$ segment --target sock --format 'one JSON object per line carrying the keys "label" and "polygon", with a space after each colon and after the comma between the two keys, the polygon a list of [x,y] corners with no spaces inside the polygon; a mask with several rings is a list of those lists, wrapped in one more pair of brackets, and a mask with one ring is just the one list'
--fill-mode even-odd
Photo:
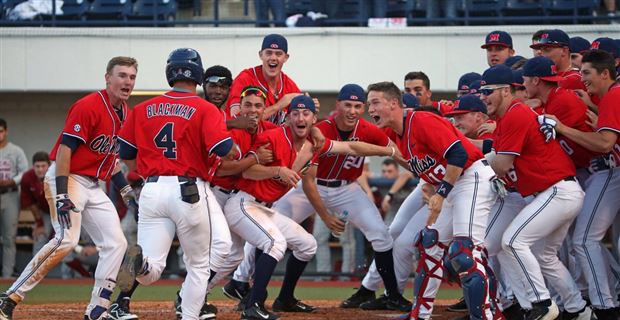
{"label": "sock", "polygon": [[211,281],[215,276],[217,273],[217,272],[211,269],[210,272],[210,276],[208,282],[212,282]]}
{"label": "sock", "polygon": [[267,254],[262,254],[257,259],[255,275],[254,284],[250,292],[250,296],[247,303],[246,308],[252,305],[256,302],[263,304],[265,299],[267,295],[267,286],[278,262],[276,259]]}
{"label": "sock", "polygon": [[285,274],[283,282],[278,298],[283,301],[289,302],[294,300],[294,292],[296,285],[304,270],[308,262],[299,260],[291,253],[287,262]]}
{"label": "sock", "polygon": [[255,251],[255,269],[256,271],[256,267],[258,264],[259,259],[263,252],[261,249],[256,248]]}
{"label": "sock", "polygon": [[127,292],[125,292],[121,291],[118,296],[116,300],[116,303],[120,303],[124,298],[131,299],[132,296],[135,291],[139,285],[139,282],[136,280],[135,279],[132,288]]}
{"label": "sock", "polygon": [[393,257],[392,252],[394,251],[391,249],[384,252],[375,252],[375,259],[377,270],[381,277],[384,283],[385,288],[388,296],[395,294],[400,294],[398,290],[397,283],[395,275]]}

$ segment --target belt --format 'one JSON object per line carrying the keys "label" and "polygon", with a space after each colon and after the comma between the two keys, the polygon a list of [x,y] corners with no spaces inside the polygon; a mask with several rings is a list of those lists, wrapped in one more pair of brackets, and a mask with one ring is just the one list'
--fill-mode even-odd
{"label": "belt", "polygon": [[257,198],[254,198],[255,202],[264,206],[268,208],[271,208],[273,206],[273,202],[268,202],[261,200]]}
{"label": "belt", "polygon": [[562,180],[564,181],[572,181],[577,182],[577,178],[574,176],[569,176],[571,177],[567,177]]}
{"label": "belt", "polygon": [[[196,180],[196,178],[181,176],[177,176],[178,180],[180,183],[187,182],[195,182]],[[147,183],[156,182],[158,181],[160,176],[149,176],[146,180]]]}
{"label": "belt", "polygon": [[317,184],[320,185],[333,188],[343,186],[351,183],[351,181],[343,180],[331,180],[317,179]]}
{"label": "belt", "polygon": [[6,194],[4,193],[14,192],[18,190],[18,187],[16,186],[12,186],[14,187],[4,188],[0,190],[0,194]]}
{"label": "belt", "polygon": [[234,194],[238,192],[239,191],[235,189],[231,190],[226,189],[218,186],[212,183],[210,183],[210,187],[216,190],[225,194]]}
{"label": "belt", "polygon": [[482,159],[482,161],[481,161],[483,165],[488,166],[489,166],[489,164],[487,160],[486,159]]}

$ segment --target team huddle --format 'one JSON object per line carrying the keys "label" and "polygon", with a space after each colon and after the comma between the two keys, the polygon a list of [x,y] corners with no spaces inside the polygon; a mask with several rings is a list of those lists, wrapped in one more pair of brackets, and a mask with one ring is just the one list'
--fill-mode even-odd
{"label": "team huddle", "polygon": [[[138,62],[130,57],[112,57],[105,72],[106,88],[83,97],[70,108],[64,127],[49,157],[54,161],[43,181],[56,235],[35,256],[12,286],[0,296],[0,319],[12,319],[15,306],[77,245],[82,226],[100,251],[94,287],[83,319],[139,319],[130,310],[130,300],[137,287],[158,281],[165,267],[167,255],[176,234],[183,250],[187,274],[174,302],[177,319],[216,319],[217,308],[206,300],[214,286],[233,272],[232,278],[223,288],[225,296],[239,301],[240,319],[278,319],[280,312],[313,312],[316,308],[295,298],[295,286],[318,248],[316,239],[299,224],[315,213],[335,235],[343,232],[347,222],[361,231],[372,246],[374,259],[358,290],[341,304],[342,308],[402,310],[404,319],[431,319],[435,298],[443,280],[458,282],[464,291],[461,307],[468,309],[468,319],[591,319],[618,319],[620,281],[617,250],[609,251],[601,242],[610,227],[618,221],[620,174],[615,164],[620,162],[620,90],[615,81],[620,52],[611,38],[600,38],[590,43],[556,29],[538,31],[533,40],[534,58],[515,57],[510,34],[502,31],[489,32],[483,45],[490,67],[481,74],[471,72],[460,77],[456,101],[431,101],[430,81],[423,72],[407,73],[403,90],[391,82],[376,82],[364,89],[355,83],[340,88],[335,108],[328,118],[317,123],[320,102],[302,91],[281,69],[289,57],[287,40],[281,34],[266,35],[258,54],[263,64],[243,70],[234,80],[228,68],[213,65],[205,71],[198,51],[187,48],[175,49],[168,57],[165,74],[171,91],[130,108],[126,105],[136,82]],[[358,181],[366,156],[390,156],[420,180],[401,206],[388,227]],[[128,246],[113,204],[99,186],[99,180],[112,181],[129,207],[139,208],[137,245]],[[287,249],[292,252],[288,257],[282,286],[270,310],[265,306],[268,282]],[[144,177],[145,183],[138,196],[127,181],[120,164]],[[417,265],[413,303],[402,297],[410,272]],[[197,86],[203,86],[205,98],[197,96]],[[119,296],[112,302],[114,288],[119,287]],[[362,119],[366,107],[371,121]],[[385,293],[375,296],[383,283]],[[620,239],[612,233],[614,247]]]}

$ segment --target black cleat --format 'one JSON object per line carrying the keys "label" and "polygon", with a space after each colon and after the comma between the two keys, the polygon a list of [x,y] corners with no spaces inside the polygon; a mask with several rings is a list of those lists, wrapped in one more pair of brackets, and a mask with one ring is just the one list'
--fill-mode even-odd
{"label": "black cleat", "polygon": [[396,294],[387,296],[387,306],[389,310],[391,310],[405,312],[411,311],[412,307],[412,303],[405,298],[400,294]]}
{"label": "black cleat", "polygon": [[224,295],[231,299],[235,300],[240,301],[249,293],[250,289],[249,283],[245,282],[238,281],[231,279],[222,289]]}
{"label": "black cleat", "polygon": [[597,309],[593,310],[593,312],[596,316],[598,320],[619,319],[620,315],[618,315],[616,308],[613,308],[609,309]]}
{"label": "black cleat", "polygon": [[128,248],[117,276],[117,285],[123,292],[127,292],[131,290],[133,286],[134,282],[136,278],[139,274],[143,273],[143,258],[142,249],[139,245],[135,245]]}
{"label": "black cleat", "polygon": [[[205,300],[203,305],[199,314],[199,320],[208,320],[215,319],[218,311],[216,306],[210,304]],[[177,291],[177,296],[174,302],[174,307],[177,320],[182,320],[182,309],[181,304],[182,300],[179,294],[181,292]]]}
{"label": "black cleat", "polygon": [[0,320],[12,320],[13,312],[14,308],[18,304],[10,298],[6,293],[0,293]]}
{"label": "black cleat", "polygon": [[264,305],[255,302],[253,305],[245,309],[241,314],[241,320],[275,320],[279,319],[279,316],[270,312],[265,309]]}
{"label": "black cleat", "polygon": [[559,317],[558,318],[558,319],[563,320],[590,320],[592,317],[592,313],[593,313],[591,308],[586,306],[581,310],[577,312],[572,313],[565,310],[561,312]]}
{"label": "black cleat", "polygon": [[359,308],[366,310],[390,310],[388,307],[388,298],[384,293],[377,298],[363,303],[359,305]]}
{"label": "black cleat", "polygon": [[140,318],[136,315],[131,313],[129,304],[130,302],[130,298],[124,298],[120,302],[116,302],[110,305],[108,309],[108,315],[107,320],[133,320]]}
{"label": "black cleat", "polygon": [[272,306],[273,312],[292,312],[309,313],[315,311],[316,307],[308,305],[296,299],[291,300],[293,301],[285,302],[277,297]]}
{"label": "black cleat", "polygon": [[524,311],[519,304],[520,303],[514,302],[511,306],[503,310],[502,313],[505,319],[508,320],[522,320],[524,317]]}
{"label": "black cleat", "polygon": [[468,308],[466,302],[464,298],[461,298],[458,302],[447,307],[447,311],[454,312],[467,312],[468,310]]}
{"label": "black cleat", "polygon": [[532,304],[532,309],[525,312],[524,320],[552,320],[556,319],[559,315],[559,310],[556,304],[549,299]]}
{"label": "black cleat", "polygon": [[341,308],[359,308],[361,304],[375,299],[375,295],[374,291],[368,290],[362,286],[350,297],[342,302],[340,305]]}

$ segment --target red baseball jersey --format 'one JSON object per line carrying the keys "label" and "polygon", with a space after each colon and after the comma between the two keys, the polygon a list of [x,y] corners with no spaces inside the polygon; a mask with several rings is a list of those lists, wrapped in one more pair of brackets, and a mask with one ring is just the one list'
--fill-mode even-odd
{"label": "red baseball jersey", "polygon": [[[265,165],[270,166],[282,166],[291,169],[297,156],[297,153],[294,146],[294,139],[290,127],[286,126],[265,131],[257,135],[251,147],[252,151],[265,144],[269,143],[273,152],[273,161]],[[291,189],[290,186],[281,182],[276,178],[261,180],[255,180],[240,178],[235,187],[250,194],[261,201],[272,203],[279,199]],[[326,137],[326,141],[322,151],[331,143]],[[317,160],[316,155],[312,161]]]}
{"label": "red baseball jersey", "polygon": [[[325,153],[320,154],[318,159],[317,178],[321,179],[354,181],[362,174],[365,157],[350,155],[342,155],[329,153],[329,147]],[[360,141],[381,146],[387,146],[390,140],[384,132],[374,125],[364,119],[360,119],[353,130],[345,141]],[[328,119],[321,122],[316,125],[325,137],[331,140],[342,141],[342,139],[333,116]]]}
{"label": "red baseball jersey", "polygon": [[23,174],[20,184],[21,191],[20,192],[20,202],[22,210],[26,209],[33,205],[35,205],[42,211],[49,214],[49,208],[48,203],[45,197],[44,191],[43,180],[37,177],[35,173],[34,169],[30,169]]}
{"label": "red baseball jersey", "polygon": [[[237,157],[235,160],[241,160],[250,150],[254,141],[255,137],[263,132],[277,127],[277,126],[267,121],[260,121],[257,132],[253,135],[244,129],[234,129],[230,131],[232,137],[238,148]],[[213,175],[211,182],[216,185],[227,190],[231,190],[235,188],[235,184],[240,177],[240,175],[226,176],[219,176]],[[218,156],[218,160],[217,167],[221,161]]]}
{"label": "red baseball jersey", "polygon": [[110,101],[106,90],[101,90],[90,94],[77,101],[69,110],[62,133],[50,153],[50,159],[55,161],[58,148],[63,135],[71,136],[78,139],[82,142],[73,152],[71,156],[70,173],[88,176],[106,181],[110,178],[118,157],[118,149],[117,138],[123,122],[127,117],[128,111],[126,103],[121,106],[122,119],[120,119]]}
{"label": "red baseball jersey", "polygon": [[447,169],[447,160],[445,157],[447,152],[452,146],[460,141],[468,156],[464,170],[470,167],[473,162],[483,158],[482,152],[474,145],[457,129],[446,119],[429,112],[410,112],[405,117],[402,137],[392,131],[388,136],[393,139],[398,146],[403,156],[410,166],[409,170],[430,184],[437,185],[442,181]]}
{"label": "red baseball jersey", "polygon": [[217,145],[231,139],[221,113],[217,107],[192,93],[174,91],[170,91],[161,96],[150,99],[136,106],[119,135],[121,140],[138,150],[137,157],[137,170],[143,177],[157,175],[198,177],[208,181],[207,159]]}
{"label": "red baseball jersey", "polygon": [[558,84],[559,87],[572,90],[579,89],[586,90],[586,88],[582,81],[581,75],[579,71],[574,69],[563,72],[558,72],[558,76],[559,76],[565,79],[561,81]]}
{"label": "red baseball jersey", "polygon": [[614,84],[606,94],[602,97],[599,106],[598,131],[608,130],[617,133],[619,138],[616,142],[612,150],[616,166],[620,165],[620,84]]}
{"label": "red baseball jersey", "polygon": [[[236,117],[239,112],[239,106],[241,99],[240,95],[243,89],[248,86],[256,86],[260,87],[267,93],[266,106],[268,107],[276,103],[280,98],[289,93],[300,93],[301,91],[292,79],[291,79],[283,72],[280,73],[280,78],[277,84],[277,89],[275,92],[271,91],[263,75],[262,69],[262,65],[243,70],[234,80],[230,88],[230,92],[227,104],[227,110],[231,117]],[[279,111],[268,119],[268,120],[277,125],[283,124],[286,116],[286,108]]]}
{"label": "red baseball jersey", "polygon": [[576,172],[574,164],[562,149],[559,143],[555,140],[546,143],[540,131],[536,113],[529,107],[516,100],[514,100],[498,123],[494,143],[497,154],[507,154],[516,156],[513,164],[517,175],[516,187],[519,193],[526,196],[543,191],[565,178],[575,176]]}
{"label": "red baseball jersey", "polygon": [[[592,132],[591,127],[585,122],[589,119],[586,114],[587,107],[583,101],[573,91],[558,87],[550,92],[547,101],[544,105],[544,113],[555,115],[564,124],[570,127],[586,132]],[[563,136],[559,135],[557,139],[563,149],[571,158],[577,168],[588,168],[592,157],[597,154],[583,147],[569,139]]]}
{"label": "red baseball jersey", "polygon": [[440,101],[431,101],[432,106],[436,108],[443,115],[451,111],[458,106],[458,100],[455,102],[443,103]]}

